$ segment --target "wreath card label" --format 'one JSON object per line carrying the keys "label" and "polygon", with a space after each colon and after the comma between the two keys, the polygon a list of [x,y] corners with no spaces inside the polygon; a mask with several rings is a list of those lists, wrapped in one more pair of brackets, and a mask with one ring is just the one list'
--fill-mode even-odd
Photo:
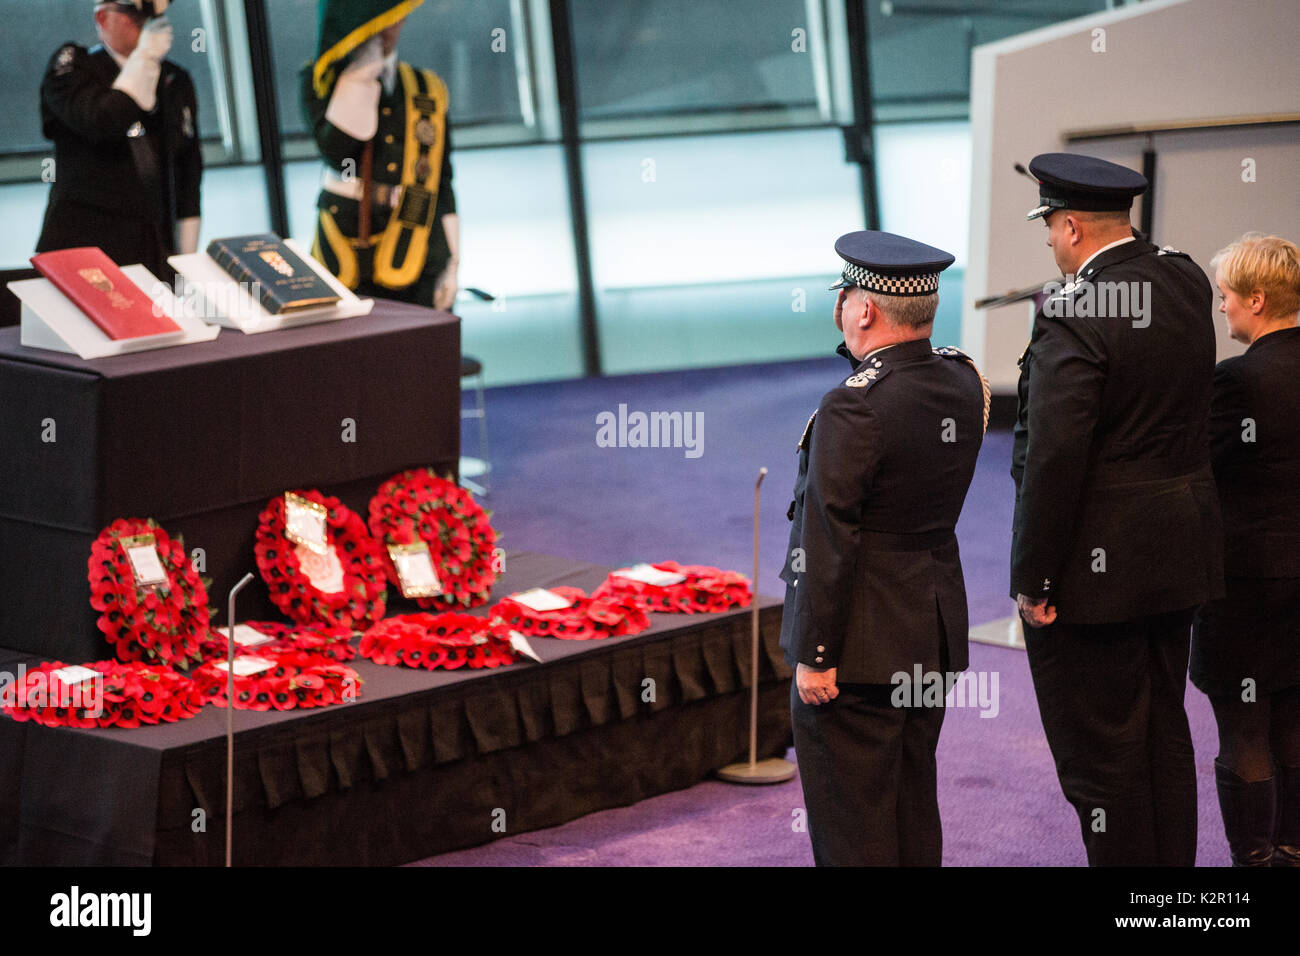
{"label": "wreath card label", "polygon": [[95,678],[100,678],[104,676],[101,672],[81,665],[70,665],[51,671],[52,675],[65,685],[71,687]]}
{"label": "wreath card label", "polygon": [[646,563],[640,563],[628,568],[616,570],[613,574],[620,577],[659,587],[665,587],[680,583],[686,580],[686,575],[665,571]]}
{"label": "wreath card label", "polygon": [[530,644],[526,636],[516,630],[509,630],[509,641],[512,648],[518,653],[540,663],[542,660]]}
{"label": "wreath card label", "polygon": [[323,557],[329,549],[327,531],[327,509],[318,503],[289,492],[284,494],[285,504],[285,536],[291,541]]}
{"label": "wreath card label", "polygon": [[129,561],[136,586],[140,589],[154,589],[167,581],[167,572],[163,567],[157,551],[155,537],[151,534],[143,534],[119,539]]}
{"label": "wreath card label", "polygon": [[233,639],[236,645],[242,647],[254,647],[274,641],[273,637],[258,630],[247,624],[236,624],[233,630]]}
{"label": "wreath card label", "polygon": [[338,594],[344,591],[343,569],[336,550],[332,547],[327,547],[323,553],[318,553],[302,543],[297,543],[294,549],[302,571],[314,587],[323,594]]}
{"label": "wreath card label", "polygon": [[433,564],[428,544],[422,541],[413,544],[399,545],[388,545],[387,549],[398,577],[398,584],[404,598],[432,597],[442,593],[442,587]]}
{"label": "wreath card label", "polygon": [[510,595],[510,599],[517,603],[536,611],[542,612],[560,610],[571,607],[573,602],[550,590],[542,588],[533,588],[526,591]]}
{"label": "wreath card label", "polygon": [[[244,655],[236,657],[234,663],[234,673],[236,677],[244,677],[259,673],[275,666],[275,662],[261,657]],[[224,672],[229,672],[228,661],[220,661],[215,663],[216,668]]]}

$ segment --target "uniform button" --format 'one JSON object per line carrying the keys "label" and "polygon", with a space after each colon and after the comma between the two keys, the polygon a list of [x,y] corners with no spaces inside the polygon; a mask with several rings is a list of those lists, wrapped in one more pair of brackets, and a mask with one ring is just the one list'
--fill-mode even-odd
{"label": "uniform button", "polygon": [[387,170],[390,172],[395,172],[397,169],[397,165],[395,162],[387,164]]}
{"label": "uniform button", "polygon": [[394,136],[391,134],[387,134],[384,138],[385,143],[390,144],[394,143]]}
{"label": "uniform button", "polygon": [[338,212],[338,208],[336,205],[332,205],[329,207],[331,214],[336,215]]}
{"label": "uniform button", "polygon": [[819,656],[815,658],[815,662],[819,664],[823,662],[823,657]]}
{"label": "uniform button", "polygon": [[392,110],[388,107],[384,107],[382,110],[382,115],[386,116],[391,115]]}
{"label": "uniform button", "polygon": [[825,647],[821,645],[820,644],[817,648],[817,652],[821,653],[825,651]]}

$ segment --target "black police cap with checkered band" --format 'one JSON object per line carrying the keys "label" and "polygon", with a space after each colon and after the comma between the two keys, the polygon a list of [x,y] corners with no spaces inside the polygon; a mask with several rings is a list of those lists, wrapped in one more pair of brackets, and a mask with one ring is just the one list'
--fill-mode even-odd
{"label": "black police cap with checkered band", "polygon": [[845,262],[841,279],[828,288],[832,290],[857,285],[869,291],[896,296],[921,296],[937,292],[940,273],[954,263],[955,257],[947,252],[905,237],[878,231],[857,231],[842,236],[835,242],[835,251]]}
{"label": "black police cap with checkered band", "polygon": [[1048,153],[1036,156],[1029,164],[1029,171],[1039,183],[1040,194],[1038,206],[1027,214],[1027,221],[1047,215],[1058,209],[1070,209],[1082,211],[1123,211],[1131,209],[1133,199],[1147,189],[1148,181],[1143,175],[1123,166],[1090,156],[1065,153]]}

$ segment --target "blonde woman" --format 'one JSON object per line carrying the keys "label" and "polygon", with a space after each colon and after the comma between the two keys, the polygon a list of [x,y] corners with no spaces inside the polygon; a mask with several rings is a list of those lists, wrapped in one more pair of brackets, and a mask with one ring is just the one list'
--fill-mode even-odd
{"label": "blonde woman", "polygon": [[1211,433],[1213,462],[1225,527],[1226,598],[1203,607],[1194,623],[1190,668],[1192,682],[1210,697],[1219,729],[1220,749],[1215,765],[1218,796],[1234,866],[1300,866],[1300,326],[1300,251],[1294,243],[1272,236],[1246,234],[1212,259],[1220,305],[1232,338],[1249,346],[1244,354],[1219,362],[1215,370]]}

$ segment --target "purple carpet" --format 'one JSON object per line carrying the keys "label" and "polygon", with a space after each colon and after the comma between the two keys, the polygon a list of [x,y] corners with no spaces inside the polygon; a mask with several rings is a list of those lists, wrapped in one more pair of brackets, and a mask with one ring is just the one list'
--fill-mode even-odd
{"label": "purple carpet", "polygon": [[[754,482],[761,466],[770,469],[763,487],[759,589],[776,596],[788,529],[785,515],[797,467],[795,446],[821,395],[847,373],[847,363],[837,359],[596,379],[489,390],[487,408],[492,472],[486,503],[507,549],[537,550],[609,565],[668,559],[752,571],[751,522]],[[939,795],[945,835],[945,866],[1083,865],[1085,858],[1075,815],[1060,792],[1042,731],[1024,651],[971,644],[971,669],[998,675],[997,715],[982,718],[977,707],[949,709],[939,749]],[[795,829],[803,801],[797,778],[784,786],[746,787],[714,781],[586,817],[552,829],[502,837],[492,844],[418,861],[428,866],[812,865],[808,835]],[[1015,608],[1006,594],[1013,489],[1009,474],[1011,435],[994,431],[987,436],[958,530],[973,626],[1011,616]],[[1229,862],[1215,795],[1212,764],[1218,741],[1208,701],[1189,684],[1187,701],[1197,759],[1200,821],[1198,865],[1223,866]],[[599,447],[598,416],[607,411],[617,418],[622,404],[628,417],[633,411],[702,413],[702,442],[688,447]],[[475,454],[476,432],[466,428],[464,453]]]}

